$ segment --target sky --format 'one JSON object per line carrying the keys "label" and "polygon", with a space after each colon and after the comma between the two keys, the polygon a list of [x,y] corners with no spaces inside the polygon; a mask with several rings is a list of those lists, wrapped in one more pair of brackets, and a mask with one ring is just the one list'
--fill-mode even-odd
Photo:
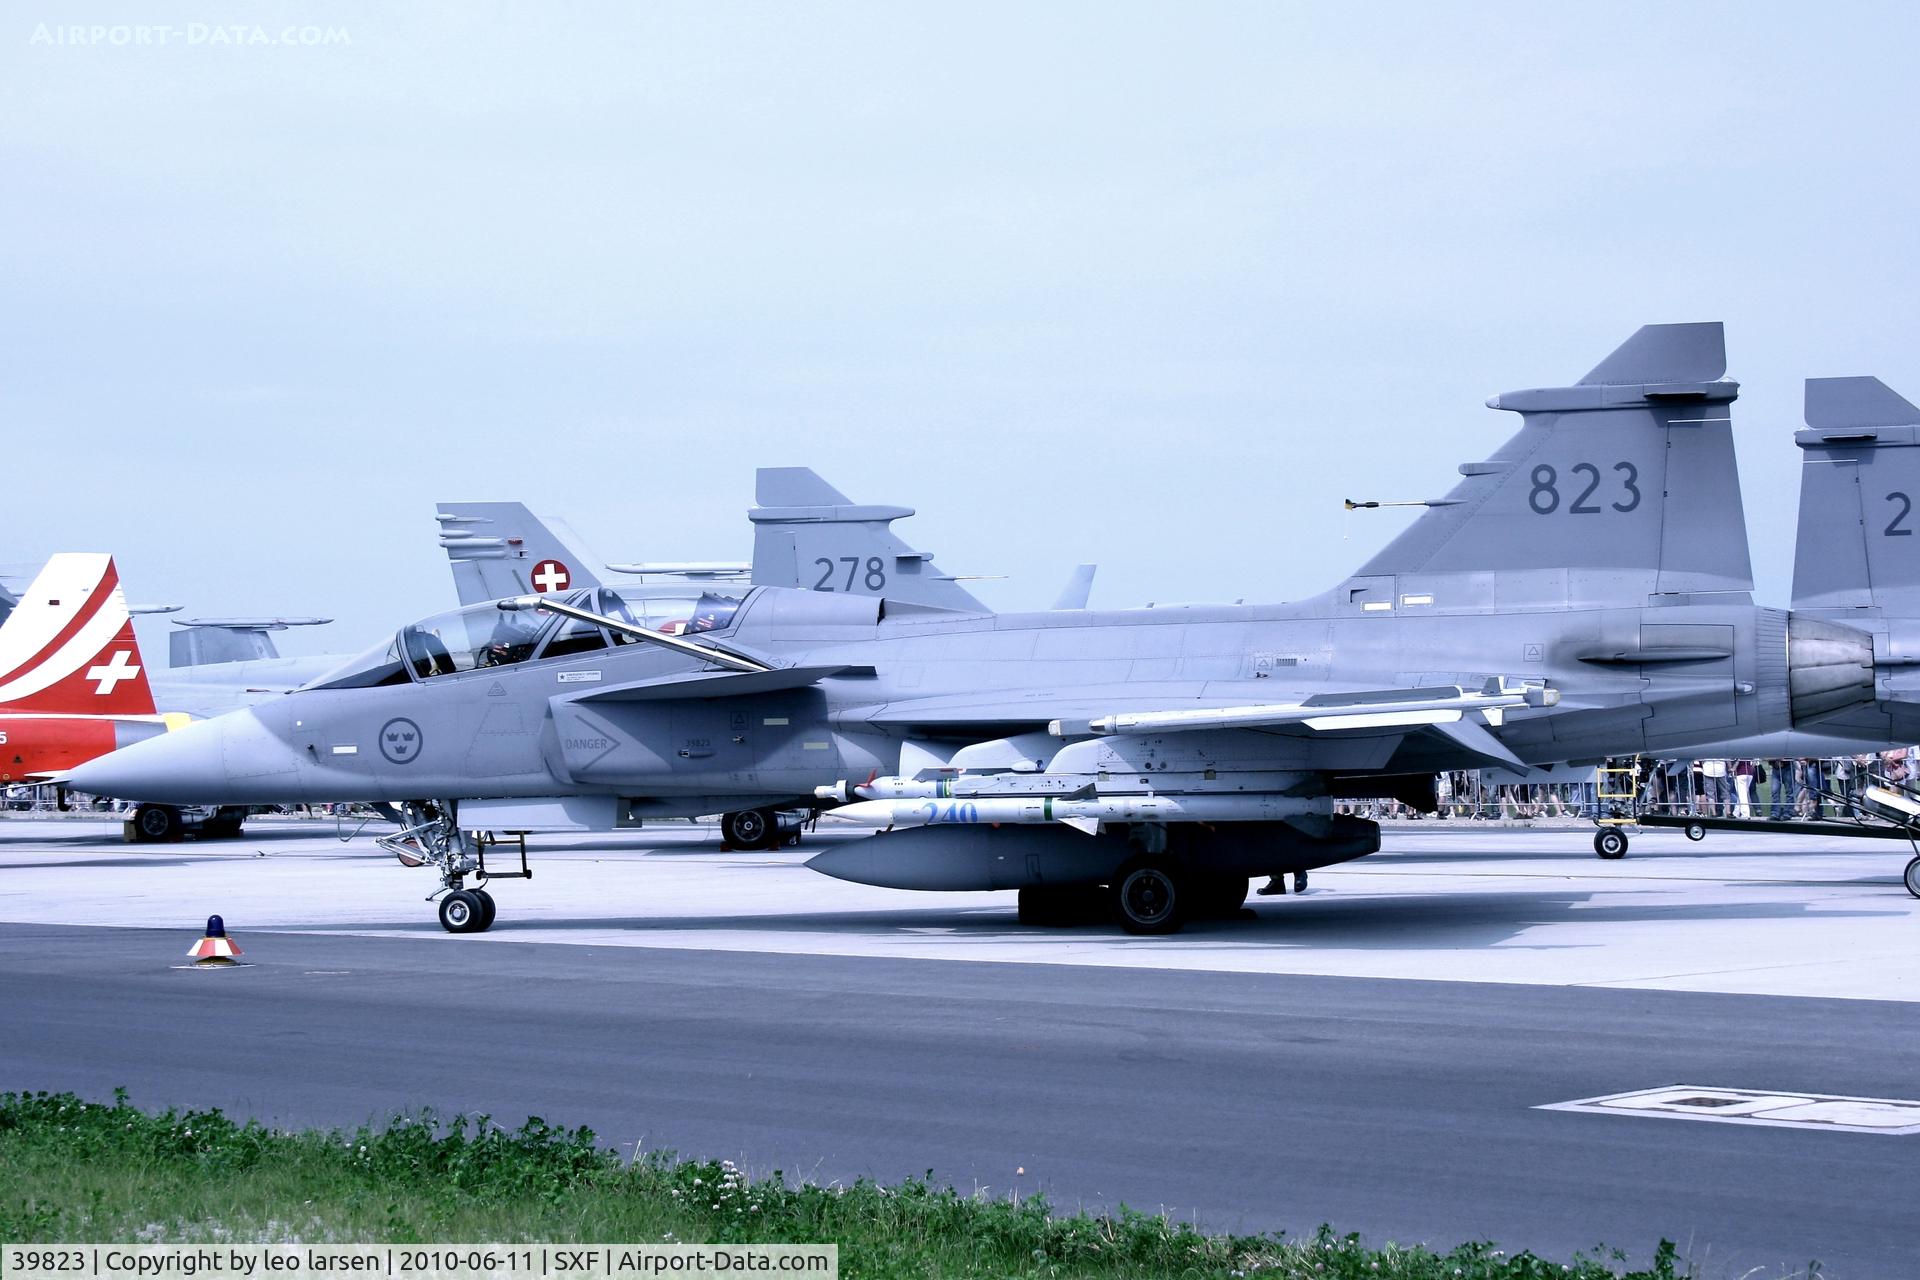
{"label": "sky", "polygon": [[419,3],[19,0],[0,24],[0,563],[33,563],[58,550],[113,551],[134,601],[181,603],[189,615],[323,614],[335,625],[288,637],[287,652],[351,651],[454,598],[431,515],[437,499],[516,499],[568,521],[607,560],[745,559],[754,465],[811,465],[856,500],[918,508],[897,530],[1001,608],[1044,608],[1076,562],[1100,564],[1093,604],[1296,599],[1333,585],[1407,522],[1402,511],[1344,513],[1340,500],[1437,497],[1517,425],[1483,401],[1503,389],[1571,383],[1643,322],[1725,320],[1759,600],[1788,601],[1803,377],[1873,373],[1920,400],[1912,64],[1920,8],[1888,4],[1203,4]]}

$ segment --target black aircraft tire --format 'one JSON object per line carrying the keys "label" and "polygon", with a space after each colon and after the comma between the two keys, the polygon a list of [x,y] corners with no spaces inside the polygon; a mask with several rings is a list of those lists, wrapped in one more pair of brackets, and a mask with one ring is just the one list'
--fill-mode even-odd
{"label": "black aircraft tire", "polygon": [[438,910],[440,923],[447,932],[458,934],[478,932],[485,926],[480,923],[484,916],[484,907],[475,891],[459,890],[447,894],[441,898]]}
{"label": "black aircraft tire", "polygon": [[184,823],[178,810],[170,805],[143,804],[136,808],[128,825],[138,843],[176,843],[182,838]]}
{"label": "black aircraft tire", "polygon": [[1021,925],[1039,927],[1070,927],[1104,922],[1105,901],[1097,885],[1044,885],[1024,887],[1018,891],[1018,920]]}
{"label": "black aircraft tire", "polygon": [[1916,856],[1905,866],[1903,878],[1905,886],[1910,894],[1920,899],[1920,856]]}
{"label": "black aircraft tire", "polygon": [[1707,831],[1700,823],[1687,824],[1683,831],[1687,839],[1697,842],[1706,839]]}
{"label": "black aircraft tire", "polygon": [[744,810],[722,814],[721,825],[723,840],[731,849],[756,850],[776,847],[779,840],[777,817],[769,810]]}
{"label": "black aircraft tire", "polygon": [[1162,858],[1149,856],[1132,859],[1121,867],[1112,886],[1112,905],[1119,922],[1126,932],[1139,935],[1165,935],[1179,931],[1188,916],[1190,890],[1187,877],[1176,864]]}
{"label": "black aircraft tire", "polygon": [[1188,919],[1230,919],[1237,915],[1246,902],[1250,887],[1250,877],[1230,875],[1192,876],[1189,892],[1190,906]]}
{"label": "black aircraft tire", "polygon": [[1595,853],[1601,858],[1607,860],[1617,860],[1625,857],[1628,849],[1629,841],[1625,833],[1612,828],[1599,831],[1594,838]]}
{"label": "black aircraft tire", "polygon": [[476,932],[485,931],[491,928],[497,914],[497,904],[489,892],[484,889],[476,889],[471,891],[479,902],[481,910],[480,921]]}

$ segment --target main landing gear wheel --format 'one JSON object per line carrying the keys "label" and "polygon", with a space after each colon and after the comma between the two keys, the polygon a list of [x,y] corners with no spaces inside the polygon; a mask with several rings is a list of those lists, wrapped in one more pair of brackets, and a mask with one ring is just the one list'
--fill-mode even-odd
{"label": "main landing gear wheel", "polygon": [[777,822],[774,814],[767,810],[747,810],[722,814],[721,827],[724,842],[734,849],[755,850],[776,847],[778,841]]}
{"label": "main landing gear wheel", "polygon": [[1113,887],[1113,903],[1121,925],[1129,933],[1145,935],[1171,934],[1178,931],[1186,921],[1187,909],[1185,878],[1169,862],[1144,857],[1130,861],[1121,868]]}
{"label": "main landing gear wheel", "polygon": [[497,913],[497,904],[489,892],[484,889],[478,888],[470,891],[480,904],[481,910],[481,921],[477,931],[485,931],[490,929],[495,920]]}
{"label": "main landing gear wheel", "polygon": [[1903,878],[1905,886],[1910,894],[1920,899],[1920,856],[1916,856],[1905,866]]}
{"label": "main landing gear wheel", "polygon": [[1601,859],[1614,860],[1624,858],[1628,850],[1629,840],[1625,833],[1615,828],[1607,828],[1597,833],[1594,839],[1594,850]]}
{"label": "main landing gear wheel", "polygon": [[456,890],[443,896],[439,904],[439,916],[442,926],[450,933],[474,933],[482,931],[492,922],[492,912],[487,908],[491,896],[475,890]]}
{"label": "main landing gear wheel", "polygon": [[184,824],[179,810],[169,805],[143,804],[136,808],[126,826],[134,842],[178,842],[183,836]]}
{"label": "main landing gear wheel", "polygon": [[1683,830],[1687,839],[1697,842],[1706,839],[1707,832],[1703,825],[1696,823],[1685,825]]}

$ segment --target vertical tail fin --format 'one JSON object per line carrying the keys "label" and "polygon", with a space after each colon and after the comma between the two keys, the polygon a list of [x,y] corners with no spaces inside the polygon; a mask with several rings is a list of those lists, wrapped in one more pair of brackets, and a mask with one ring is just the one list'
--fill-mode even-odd
{"label": "vertical tail fin", "polygon": [[754,583],[870,595],[966,612],[990,612],[980,601],[935,567],[932,555],[915,551],[890,530],[892,521],[915,514],[911,507],[858,506],[808,468],[760,468],[756,474],[756,508],[748,512],[755,534],[752,579]]}
{"label": "vertical tail fin", "polygon": [[156,710],[144,663],[112,557],[99,554],[65,553],[53,556],[21,596],[0,630],[0,708],[17,712],[104,715],[151,715]]}
{"label": "vertical tail fin", "polygon": [[1403,607],[1564,607],[1649,603],[1712,592],[1745,601],[1753,585],[1729,408],[1739,384],[1725,380],[1724,328],[1716,322],[1644,326],[1573,386],[1503,393],[1487,405],[1521,414],[1521,428],[1488,461],[1461,465],[1463,480],[1363,567],[1338,593],[1342,610],[1396,611]]}
{"label": "vertical tail fin", "polygon": [[462,606],[514,596],[597,586],[602,583],[577,535],[561,521],[544,522],[519,503],[442,503],[437,504],[436,519],[440,525],[439,543],[450,559],[456,588]]}
{"label": "vertical tail fin", "polygon": [[1051,606],[1052,610],[1083,610],[1087,608],[1097,568],[1096,564],[1079,564]]}
{"label": "vertical tail fin", "polygon": [[1920,495],[1920,410],[1874,377],[1808,379],[1805,385],[1805,429],[1795,434],[1803,455],[1793,594],[1795,610],[1850,611],[1874,609],[1891,618],[1920,618],[1920,513],[1913,508]]}

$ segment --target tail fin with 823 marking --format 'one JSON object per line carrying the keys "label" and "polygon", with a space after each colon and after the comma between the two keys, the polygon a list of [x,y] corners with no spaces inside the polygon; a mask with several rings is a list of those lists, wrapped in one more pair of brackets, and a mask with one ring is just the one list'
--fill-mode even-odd
{"label": "tail fin with 823 marking", "polygon": [[1725,379],[1724,328],[1715,323],[1645,325],[1574,386],[1525,390],[1494,396],[1487,405],[1521,414],[1521,427],[1490,459],[1461,465],[1462,480],[1445,497],[1417,504],[1428,509],[1342,587],[1351,610],[1388,612],[1413,607],[1573,608],[1714,599],[1730,603],[1750,601],[1752,578],[1730,414],[1739,384]]}

